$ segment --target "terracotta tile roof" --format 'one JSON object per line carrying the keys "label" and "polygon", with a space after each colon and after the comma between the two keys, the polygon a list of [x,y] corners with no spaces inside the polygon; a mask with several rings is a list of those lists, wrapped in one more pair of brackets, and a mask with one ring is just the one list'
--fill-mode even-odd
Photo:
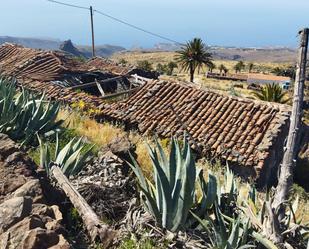
{"label": "terracotta tile roof", "polygon": [[86,64],[90,71],[91,70],[98,70],[107,71],[117,75],[126,75],[130,73],[134,68],[133,66],[124,66],[117,63],[113,61],[106,58],[98,57],[94,57],[96,58],[89,59],[86,63]]}
{"label": "terracotta tile roof", "polygon": [[286,127],[288,120],[289,112],[285,106],[221,95],[213,92],[198,89],[194,86],[182,83],[159,81],[154,80],[144,85],[142,89],[123,102],[112,104],[110,108],[103,110],[104,116],[128,123],[132,125],[136,125],[142,133],[156,132],[159,136],[168,137],[173,134],[181,136],[186,129],[191,135],[192,148],[200,149],[204,155],[211,157],[217,157],[247,167],[254,168],[257,177],[270,156],[272,148]]}
{"label": "terracotta tile roof", "polygon": [[116,75],[131,75],[136,74],[140,76],[152,79],[157,79],[159,75],[159,73],[155,71],[148,71],[141,69],[134,67],[136,66],[130,65],[122,65],[111,60],[106,58],[100,57],[96,57],[91,59],[86,62],[85,66],[87,66],[89,70],[94,70],[92,71],[99,70],[104,71],[112,73]]}
{"label": "terracotta tile roof", "polygon": [[64,54],[56,52],[48,52],[24,48],[16,45],[6,44],[0,47],[0,71],[5,72],[6,75],[17,76],[20,84],[27,88],[37,92],[45,92],[50,98],[70,104],[81,100],[90,105],[101,110],[102,114],[97,118],[106,118],[124,122],[129,126],[136,126],[143,133],[151,133],[155,132],[162,137],[169,137],[173,135],[182,135],[186,129],[191,135],[190,141],[193,148],[208,157],[215,157],[241,166],[241,175],[260,177],[265,170],[269,172],[280,160],[280,151],[283,146],[288,124],[289,108],[284,105],[262,102],[221,95],[213,92],[199,89],[194,86],[183,83],[154,80],[147,83],[131,97],[124,101],[112,104],[107,104],[99,98],[82,92],[78,92],[55,85],[51,81],[63,76],[67,72],[81,71],[87,69],[87,67],[66,57]]}
{"label": "terracotta tile roof", "polygon": [[64,54],[60,52],[51,52],[31,49],[16,45],[6,43],[0,47],[0,72],[10,76],[15,76],[18,80],[19,84],[26,88],[39,93],[45,92],[49,98],[65,102],[65,103],[69,104],[80,101],[83,101],[94,107],[101,106],[105,106],[101,98],[83,92],[76,92],[67,88],[55,84],[51,81],[62,79],[67,73],[83,72],[88,68],[83,66],[83,64],[68,57]]}
{"label": "terracotta tile roof", "polygon": [[13,44],[6,43],[0,47],[0,71],[4,72],[5,74],[17,77],[23,77],[30,78],[34,80],[47,81],[55,80],[63,78],[63,74],[70,72],[76,72],[86,70],[81,63],[77,61],[72,59],[61,52],[53,51],[47,51],[37,50],[29,48],[25,48],[21,46]]}
{"label": "terracotta tile roof", "polygon": [[0,46],[0,71],[12,76],[23,78],[29,78],[34,80],[38,80],[43,82],[63,79],[65,75],[97,71],[108,74],[125,76],[135,74],[149,78],[157,78],[158,76],[156,72],[145,71],[128,66],[122,66],[106,58],[97,57],[89,60],[85,63],[77,60],[60,51],[46,51],[27,48],[14,44],[6,43]]}
{"label": "terracotta tile roof", "polygon": [[44,82],[32,80],[28,80],[22,79],[24,80],[18,80],[18,84],[23,86],[25,88],[34,92],[41,93],[45,93],[48,98],[62,102],[69,105],[77,102],[82,101],[87,104],[89,108],[93,108],[97,109],[98,106],[105,108],[105,104],[103,100],[99,97],[82,92],[77,92],[73,90],[56,85],[51,82]]}

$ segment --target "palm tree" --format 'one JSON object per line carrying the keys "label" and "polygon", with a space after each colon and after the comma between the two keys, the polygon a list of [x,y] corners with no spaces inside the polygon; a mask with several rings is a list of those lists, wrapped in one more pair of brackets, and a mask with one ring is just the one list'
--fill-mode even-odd
{"label": "palm tree", "polygon": [[208,66],[209,73],[210,71],[212,73],[215,68],[216,70],[216,65],[211,61],[210,61],[207,66]]}
{"label": "palm tree", "polygon": [[174,70],[174,69],[178,67],[176,63],[174,61],[170,61],[167,65],[167,75],[172,75]]}
{"label": "palm tree", "polygon": [[273,83],[271,84],[267,84],[259,91],[257,91],[253,92],[253,95],[258,99],[270,102],[285,103],[286,103],[290,100],[284,96],[286,96],[286,94],[283,90],[278,84]]}
{"label": "palm tree", "polygon": [[241,70],[245,68],[245,65],[243,61],[239,61],[234,67],[235,71],[235,73],[241,72]]}
{"label": "palm tree", "polygon": [[254,65],[251,61],[248,65],[248,71],[250,74],[252,70],[254,67]]}
{"label": "palm tree", "polygon": [[194,38],[194,39],[186,43],[186,45],[182,47],[180,51],[177,51],[176,60],[184,71],[189,71],[190,75],[190,81],[193,82],[194,78],[194,74],[196,69],[200,70],[203,66],[204,65],[209,65],[211,62],[211,54],[207,52],[207,48],[206,46],[200,38]]}
{"label": "palm tree", "polygon": [[220,64],[218,68],[220,72],[220,76],[222,73],[223,72],[224,72],[228,69],[222,64]]}

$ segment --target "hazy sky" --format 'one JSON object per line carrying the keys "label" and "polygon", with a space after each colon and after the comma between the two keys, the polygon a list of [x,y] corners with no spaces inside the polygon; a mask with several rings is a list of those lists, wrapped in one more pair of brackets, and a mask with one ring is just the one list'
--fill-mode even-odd
{"label": "hazy sky", "polygon": [[[62,0],[65,2],[85,6],[93,5],[94,8],[151,31],[181,42],[185,41],[194,37],[200,37],[207,43],[211,45],[260,46],[277,45],[296,46],[297,42],[296,34],[299,29],[305,26],[309,26],[309,0],[181,0],[86,0]],[[44,0],[0,0],[1,5],[0,24],[0,36],[41,37],[49,37],[63,40],[71,38],[74,43],[91,45],[89,12],[85,10],[72,8],[55,4]],[[96,44],[111,44],[124,46],[128,48],[135,46],[149,47],[156,43],[165,41],[140,32],[125,26],[95,13],[94,18],[95,22]]]}

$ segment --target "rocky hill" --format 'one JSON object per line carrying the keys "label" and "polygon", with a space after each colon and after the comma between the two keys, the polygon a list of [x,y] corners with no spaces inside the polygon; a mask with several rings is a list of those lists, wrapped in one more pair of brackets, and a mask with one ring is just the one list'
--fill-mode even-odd
{"label": "rocky hill", "polygon": [[[63,41],[52,39],[29,38],[14,37],[6,36],[0,36],[0,45],[6,42],[18,44],[26,47],[38,49],[51,50],[63,50],[68,52],[72,51],[71,52],[79,57],[81,53],[82,54],[89,59],[92,55],[92,50],[91,46],[79,46],[73,43],[69,39],[68,41]],[[103,57],[110,57],[113,53],[127,50],[124,47],[105,44],[106,45],[100,45],[96,46],[96,55]],[[69,40],[71,42],[71,44],[68,43]],[[71,47],[75,47],[75,49]]]}
{"label": "rocky hill", "polygon": [[71,54],[78,57],[86,57],[85,55],[74,46],[71,40],[66,40],[68,41],[64,41],[59,47],[59,49],[63,51]]}
{"label": "rocky hill", "polygon": [[[104,57],[108,57],[112,55],[117,52],[126,51],[126,50],[124,47],[111,45],[97,45],[99,46],[95,46],[95,50],[96,56]],[[78,50],[82,52],[87,58],[90,58],[92,55],[92,47],[90,46],[77,46]]]}
{"label": "rocky hill", "polygon": [[11,43],[13,43],[25,46],[26,47],[38,49],[40,49],[54,50],[58,49],[62,42],[59,40],[50,39],[30,38],[15,37],[5,36],[0,36],[0,45],[6,42]]}

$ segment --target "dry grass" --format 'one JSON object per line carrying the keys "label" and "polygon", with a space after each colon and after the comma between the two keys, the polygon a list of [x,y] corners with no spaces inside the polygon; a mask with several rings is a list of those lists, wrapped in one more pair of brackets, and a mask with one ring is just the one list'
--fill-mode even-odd
{"label": "dry grass", "polygon": [[[90,118],[86,116],[81,116],[77,111],[73,111],[68,109],[61,109],[58,115],[58,120],[63,119],[65,121],[63,126],[70,129],[74,129],[78,135],[86,137],[90,142],[102,147],[112,142],[116,138],[128,136],[130,141],[136,148],[135,152],[137,156],[136,159],[145,175],[150,179],[152,178],[152,173],[153,169],[152,165],[151,160],[148,154],[147,144],[153,147],[155,145],[152,139],[141,135],[134,131],[126,132],[122,126],[118,125],[114,125],[106,122],[101,124]],[[160,140],[163,147],[166,152],[168,151],[167,146],[166,139]]]}
{"label": "dry grass", "polygon": [[[151,64],[152,62],[154,69],[158,63],[164,64],[175,60],[176,52],[143,52],[133,51],[135,52],[130,52],[118,53],[114,54],[111,58],[117,62],[121,60],[121,59],[125,59],[128,63],[133,65],[137,65],[137,62],[143,60],[148,60]],[[274,67],[281,67],[289,65],[286,63],[262,62],[254,62],[253,60],[254,66],[254,70],[265,73],[269,73]],[[216,65],[217,69],[221,63],[228,69],[230,73],[234,73],[234,67],[238,61],[228,60],[214,60],[214,64]],[[207,71],[206,67],[200,70],[202,73]],[[179,69],[174,70],[178,73],[180,73]],[[213,72],[219,72],[216,68]],[[246,61],[245,64],[249,64]]]}
{"label": "dry grass", "polygon": [[82,116],[78,113],[74,111],[71,111],[67,109],[63,109],[59,112],[58,119],[65,119],[64,126],[68,128],[73,129],[81,136],[85,137],[100,147],[106,145],[111,142],[118,137],[122,137],[126,136],[126,133],[121,126],[117,126],[106,123],[98,123],[94,120],[86,116]]}
{"label": "dry grass", "polygon": [[158,63],[164,64],[174,60],[174,56],[177,54],[174,52],[127,52],[125,53],[117,53],[112,56],[112,59],[116,61],[117,63],[120,59],[124,59],[129,62],[128,63],[133,65],[137,65],[137,62],[143,60],[147,60],[153,64],[154,68],[155,68]]}
{"label": "dry grass", "polygon": [[[148,151],[147,144],[152,147],[155,147],[155,143],[153,139],[154,138],[145,137],[140,135],[135,132],[130,132],[129,137],[130,141],[135,145],[135,152],[137,156],[136,159],[142,170],[145,176],[150,180],[152,180],[153,175],[152,174],[153,170],[153,166]],[[159,142],[163,148],[163,149],[167,156],[168,158],[169,152],[169,139],[159,139]]]}

